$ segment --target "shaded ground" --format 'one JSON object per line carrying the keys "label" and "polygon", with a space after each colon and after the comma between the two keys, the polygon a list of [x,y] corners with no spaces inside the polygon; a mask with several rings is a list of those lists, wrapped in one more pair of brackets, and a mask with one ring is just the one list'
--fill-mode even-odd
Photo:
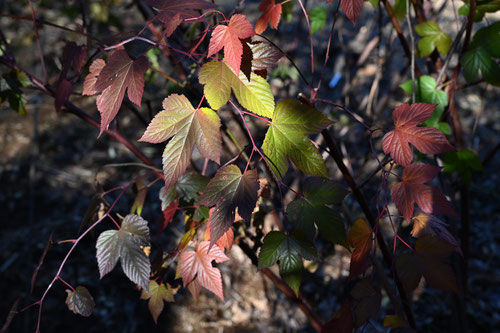
{"label": "shaded ground", "polygon": [[[33,89],[27,89],[28,116],[19,116],[2,104],[0,111],[0,217],[1,224],[0,261],[0,318],[4,319],[15,300],[21,297],[21,307],[39,298],[49,283],[68,249],[68,244],[56,245],[50,250],[38,275],[33,294],[29,292],[32,273],[52,231],[55,241],[74,238],[93,195],[95,174],[104,164],[136,161],[134,157],[120,144],[105,136],[97,140],[98,131],[71,115],[54,112],[52,101],[41,96]],[[226,302],[222,303],[211,294],[203,292],[197,303],[186,290],[181,291],[174,304],[167,304],[157,326],[153,323],[145,301],[139,300],[139,293],[118,268],[100,281],[94,252],[97,234],[111,225],[106,225],[99,228],[81,243],[63,271],[62,277],[74,285],[86,285],[98,303],[92,317],[84,318],[74,315],[66,308],[64,286],[58,282],[43,305],[42,332],[100,332],[112,330],[122,332],[302,332],[313,331],[302,312],[261,275],[236,245],[231,252],[231,260],[219,266],[222,272]],[[488,162],[483,173],[475,175],[471,190],[471,250],[467,304],[467,313],[471,332],[492,332],[500,323],[499,260],[495,249],[499,239],[499,178],[500,158],[495,154]],[[379,82],[379,92],[372,102],[366,99],[378,72],[378,60],[373,51],[362,65],[354,66],[365,45],[377,35],[376,23],[361,27],[359,35],[342,16],[336,24],[343,37],[335,40],[334,59],[325,72],[328,80],[338,71],[344,75],[338,86],[322,92],[332,99],[341,98],[362,116],[371,119],[376,126],[386,126],[390,120],[390,111],[407,98],[396,86],[393,80],[405,81],[410,75],[398,76],[405,60],[397,41],[391,43],[384,40],[380,53],[392,55],[384,68],[386,74]],[[498,136],[500,120],[498,90],[482,84],[458,92],[456,96],[466,135],[466,145],[484,160],[499,142]],[[302,291],[325,322],[338,309],[344,296],[349,254],[339,247],[337,254],[324,257],[314,274],[306,271]],[[454,296],[421,287],[415,294],[414,311],[421,331],[438,332],[450,331],[453,326],[453,312]],[[366,145],[360,143],[362,129],[346,117],[331,110],[322,109],[337,121],[333,131],[349,155],[352,168],[359,179],[363,179],[375,169]],[[301,68],[307,68],[308,48],[299,44],[306,32],[296,27],[295,21],[279,27],[290,43],[280,40],[275,33],[270,33],[270,38],[286,45]],[[145,171],[132,167],[103,169],[98,176],[99,182],[107,189],[124,184]],[[285,96],[294,96],[300,89],[299,83],[283,77],[275,77],[271,80],[277,101]],[[129,109],[120,111],[120,129],[134,142],[143,132]],[[36,311],[31,309],[15,317],[10,332],[32,332],[36,324]],[[143,215],[154,226],[160,212],[158,197],[159,185],[149,191]],[[60,34],[51,33],[42,41],[53,57],[47,64],[57,74],[55,56],[59,56],[63,38]],[[145,91],[145,100],[151,101],[153,112],[157,111],[167,89],[156,81]],[[15,25],[3,18],[0,25],[11,34],[20,33],[30,37],[32,33],[29,22]],[[137,32],[141,27],[134,22],[141,20],[119,5],[114,7],[117,17],[125,17],[123,24]],[[164,236],[154,241],[167,247],[178,239],[182,225],[178,222],[171,229],[171,236]],[[71,99],[86,111],[96,115],[94,99],[75,96]],[[161,147],[142,144],[138,145],[160,165]],[[28,67],[38,62],[33,44],[20,60]],[[381,322],[386,313],[382,310],[379,317],[364,328],[363,332],[382,331]],[[128,211],[134,196],[130,193],[115,210],[125,215]],[[255,18],[257,3],[248,1],[245,13]],[[355,203],[347,199],[347,210],[356,216],[360,213]],[[316,37],[319,44],[326,43],[328,32],[326,27]],[[333,162],[328,160],[331,179],[340,179]],[[366,6],[362,19],[370,22],[374,11]],[[364,189],[368,197],[376,191],[375,181]],[[450,219],[450,229],[455,232],[459,229],[458,222]],[[390,24],[385,18],[383,31],[389,36]],[[229,111],[222,111],[222,117],[230,124]],[[27,10],[13,7],[7,10],[18,10],[28,16]],[[383,309],[387,309],[388,297],[384,294]],[[110,32],[99,28],[99,33],[106,37]],[[140,110],[146,118],[149,113],[145,106]],[[48,12],[46,18],[56,20],[56,16]],[[70,24],[67,18],[61,18],[60,24]],[[457,180],[452,177],[447,193]],[[225,161],[234,156],[227,152]],[[23,42],[19,41],[15,46],[21,48]],[[381,151],[378,137],[376,149]],[[387,103],[381,103],[388,94]],[[323,58],[320,52],[319,67]]]}

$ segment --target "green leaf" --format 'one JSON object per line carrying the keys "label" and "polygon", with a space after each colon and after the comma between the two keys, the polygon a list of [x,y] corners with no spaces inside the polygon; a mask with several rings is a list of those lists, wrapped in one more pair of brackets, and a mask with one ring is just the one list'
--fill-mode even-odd
{"label": "green leaf", "polygon": [[82,286],[78,286],[74,291],[68,289],[66,290],[67,294],[66,303],[69,309],[76,314],[78,314],[85,317],[89,317],[92,313],[95,307],[95,302],[92,296],[86,288]]}
{"label": "green leaf", "polygon": [[315,7],[309,14],[311,29],[311,33],[314,34],[323,28],[326,22],[327,15],[327,11],[326,8],[322,7]]}
{"label": "green leaf", "polygon": [[229,65],[222,61],[211,61],[203,65],[199,72],[199,82],[204,85],[204,93],[207,100],[211,107],[216,110],[228,102],[232,89],[239,103],[248,110],[262,116],[271,118],[274,110],[274,98],[269,84],[265,79],[253,73],[252,72],[250,82],[241,71],[238,76]]}
{"label": "green leaf", "polygon": [[180,177],[177,182],[176,186],[177,192],[180,198],[184,200],[189,202],[198,200],[199,196],[199,193],[203,191],[209,182],[209,178],[201,175],[195,172],[187,172]]}
{"label": "green leaf", "polygon": [[305,239],[299,234],[294,233],[288,236],[281,232],[275,231],[270,231],[265,237],[260,251],[258,267],[260,269],[266,268],[273,265],[279,260],[280,275],[284,280],[294,291],[298,296],[302,275],[303,266],[301,257],[308,260],[318,260],[318,254],[313,244],[309,241]]}
{"label": "green leaf", "polygon": [[279,268],[280,276],[292,289],[298,297],[301,282],[303,269],[303,265],[300,256],[289,248],[285,248],[284,252],[280,258]]}
{"label": "green leaf", "polygon": [[299,231],[305,235],[309,240],[313,239],[315,232],[315,223],[321,236],[327,240],[333,243],[342,245],[348,248],[345,229],[342,219],[338,211],[338,207],[333,208],[325,205],[332,205],[336,206],[340,205],[347,192],[347,191],[333,182],[315,178],[310,178],[305,181],[304,195],[305,199],[297,199],[289,204],[285,210],[290,221],[294,226],[295,230]]}
{"label": "green leaf", "polygon": [[234,221],[236,208],[238,208],[238,213],[249,223],[257,201],[257,193],[259,189],[259,183],[257,170],[247,170],[243,175],[238,166],[232,164],[219,170],[215,176],[209,182],[198,203],[210,207],[216,205],[215,209],[210,217],[210,224],[211,246],[230,228]]}
{"label": "green leaf", "polygon": [[485,81],[496,86],[500,86],[500,66],[495,60],[495,58],[500,58],[500,22],[495,22],[495,23],[487,27],[481,29],[477,31],[467,51],[463,55],[461,59],[462,66],[464,67],[464,76],[468,82],[475,81],[478,77],[480,72]]}
{"label": "green leaf", "polygon": [[396,0],[395,2],[394,9],[394,13],[397,19],[401,21],[402,20],[403,20],[406,15],[406,0]]}
{"label": "green leaf", "polygon": [[284,233],[277,231],[271,231],[264,237],[263,244],[260,251],[258,263],[258,270],[274,265],[282,254],[284,248],[283,245],[286,240],[286,236]]}
{"label": "green leaf", "polygon": [[274,112],[273,120],[266,134],[262,148],[276,176],[280,179],[284,176],[288,168],[287,156],[289,156],[293,163],[304,172],[316,176],[327,178],[328,174],[322,157],[318,150],[307,137],[308,135],[319,132],[333,123],[329,119],[313,108],[301,103],[297,100],[291,99],[287,99],[278,103]]}
{"label": "green leaf", "polygon": [[443,161],[444,167],[443,171],[447,173],[452,173],[457,171],[465,183],[469,185],[472,179],[472,171],[482,171],[483,167],[481,161],[475,153],[467,149],[463,149],[457,152],[448,152],[443,155]]}
{"label": "green leaf", "polygon": [[164,211],[177,197],[177,195],[176,186],[171,186],[167,191],[164,186],[160,189],[159,196],[159,198],[161,202],[161,210]]}
{"label": "green leaf", "polygon": [[500,86],[500,68],[499,64],[494,61],[488,53],[486,48],[482,47],[471,49],[464,53],[461,59],[461,62],[464,68],[464,75],[468,83],[477,80],[480,72],[484,80],[496,86]]}
{"label": "green leaf", "polygon": [[195,110],[187,98],[183,95],[172,94],[163,101],[164,110],[159,112],[151,122],[143,135],[139,141],[144,141],[154,143],[162,142],[173,136],[166,146],[162,156],[163,160],[163,170],[165,177],[165,186],[167,189],[176,183],[178,179],[185,171],[190,162],[191,156],[196,144],[201,155],[219,164],[222,145],[222,140],[219,128],[221,126],[220,119],[216,113],[210,108],[200,108]]}
{"label": "green leaf", "polygon": [[[477,22],[481,21],[484,17],[486,13],[492,13],[496,12],[500,10],[500,0],[489,0],[491,1],[485,0],[487,1],[480,1],[476,2],[476,7],[474,15],[474,21]],[[465,0],[466,3],[461,7],[460,7],[458,12],[460,15],[469,16],[469,1]]]}
{"label": "green leaf", "polygon": [[428,56],[437,48],[439,52],[444,55],[449,51],[451,44],[452,40],[450,36],[446,33],[442,32],[438,24],[434,22],[430,21],[425,22],[421,23],[415,27],[415,31],[422,37],[418,43],[418,48],[420,55],[424,57]]}
{"label": "green leaf", "polygon": [[164,306],[164,302],[174,302],[174,292],[169,284],[160,284],[159,286],[157,282],[152,280],[149,284],[149,291],[143,290],[140,298],[144,300],[149,299],[148,307],[153,318],[156,324],[159,316],[163,310]]}
{"label": "green leaf", "polygon": [[[448,98],[446,93],[441,90],[436,90],[436,84],[435,79],[430,76],[422,75],[416,82],[416,102],[421,103],[438,104],[432,114],[423,124],[430,127],[434,127],[439,129],[443,128],[444,124],[439,122],[446,106],[448,105]],[[413,90],[412,81],[410,80],[400,85],[400,86],[404,91],[411,95]]]}
{"label": "green leaf", "polygon": [[314,261],[320,260],[317,251],[312,242],[308,240],[300,233],[292,232],[288,240],[290,247],[301,257],[307,260]]}
{"label": "green leaf", "polygon": [[98,265],[101,279],[103,277],[113,269],[120,258],[122,268],[125,274],[129,279],[148,291],[151,266],[148,258],[141,247],[149,244],[149,229],[146,221],[139,216],[135,215],[127,215],[123,221],[120,230],[109,230],[102,232],[99,236],[96,244]]}

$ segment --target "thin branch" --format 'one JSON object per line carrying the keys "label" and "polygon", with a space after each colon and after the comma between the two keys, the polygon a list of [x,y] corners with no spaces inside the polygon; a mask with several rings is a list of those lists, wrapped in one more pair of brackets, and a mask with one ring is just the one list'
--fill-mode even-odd
{"label": "thin branch", "polygon": [[[415,69],[415,40],[412,27],[410,13],[410,1],[406,0],[406,17],[408,28],[410,38],[411,48],[410,70],[411,74],[412,88],[412,104],[416,102],[416,92]],[[417,10],[415,5],[415,10]]]}

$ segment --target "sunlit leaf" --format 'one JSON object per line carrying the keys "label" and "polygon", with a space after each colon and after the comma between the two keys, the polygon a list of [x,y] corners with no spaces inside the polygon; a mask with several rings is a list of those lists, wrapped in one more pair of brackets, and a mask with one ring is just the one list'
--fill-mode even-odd
{"label": "sunlit leaf", "polygon": [[329,119],[313,108],[301,103],[297,100],[293,99],[287,99],[278,103],[273,115],[273,120],[266,134],[262,148],[268,159],[269,163],[275,174],[280,179],[283,177],[288,169],[288,162],[287,157],[289,157],[296,166],[304,172],[314,176],[326,178],[328,177],[327,171],[322,157],[318,150],[307,137],[308,135],[319,132],[333,123]]}
{"label": "sunlit leaf", "polygon": [[187,98],[183,95],[172,94],[164,100],[163,105],[164,110],[159,112],[151,122],[143,135],[139,141],[144,141],[154,143],[162,142],[173,136],[166,146],[163,155],[163,169],[165,177],[165,186],[167,189],[176,183],[179,178],[185,171],[190,162],[191,156],[195,146],[196,145],[203,156],[219,164],[220,159],[222,140],[220,132],[220,119],[216,113],[210,108],[200,108],[195,110]]}
{"label": "sunlit leaf", "polygon": [[419,127],[417,126],[429,118],[432,114],[436,106],[435,104],[415,103],[410,106],[406,104],[399,105],[393,112],[393,120],[395,124],[395,129],[384,136],[382,141],[384,153],[389,154],[399,164],[403,166],[408,166],[414,157],[409,143],[416,147],[419,151],[425,154],[437,154],[454,150],[441,131],[430,127]]}
{"label": "sunlit leaf", "polygon": [[219,263],[230,260],[218,246],[210,246],[210,242],[206,241],[202,241],[197,247],[195,251],[187,250],[182,253],[179,263],[184,287],[191,283],[196,278],[201,286],[209,290],[219,297],[223,302],[224,300],[221,275],[219,269],[212,266],[212,261]]}
{"label": "sunlit leaf", "polygon": [[98,265],[101,279],[103,277],[113,269],[120,258],[122,268],[126,276],[133,282],[147,290],[149,285],[149,279],[151,270],[151,266],[148,258],[141,247],[149,244],[149,229],[147,225],[147,221],[136,215],[127,215],[122,222],[120,230],[109,230],[102,232],[99,236],[96,244]]}
{"label": "sunlit leaf", "polygon": [[224,56],[228,63],[234,70],[237,76],[240,72],[241,59],[243,52],[243,46],[240,39],[245,39],[253,36],[255,32],[251,24],[243,14],[235,14],[230,19],[228,25],[217,25],[213,31],[211,37],[207,56],[209,57],[219,52],[224,47]]}
{"label": "sunlit leaf", "polygon": [[277,29],[281,16],[282,9],[282,5],[280,3],[276,4],[274,0],[263,0],[258,8],[262,14],[258,20],[255,26],[255,34],[261,34],[266,30],[268,23],[273,29]]}

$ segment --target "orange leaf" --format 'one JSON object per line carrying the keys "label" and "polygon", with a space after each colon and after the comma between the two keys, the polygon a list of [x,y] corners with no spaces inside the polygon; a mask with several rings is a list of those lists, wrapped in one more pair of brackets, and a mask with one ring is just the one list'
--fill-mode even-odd
{"label": "orange leaf", "polygon": [[224,47],[224,55],[227,63],[233,67],[237,75],[239,74],[243,52],[243,46],[240,39],[245,39],[253,36],[255,32],[251,24],[243,14],[236,14],[231,17],[228,26],[219,25],[213,30],[209,46],[208,54],[207,56],[209,57],[219,52]]}
{"label": "orange leaf", "polygon": [[347,239],[350,246],[355,248],[351,256],[350,271],[350,277],[364,273],[366,269],[369,265],[368,259],[370,251],[372,247],[372,230],[363,219],[357,219],[354,223],[349,232]]}
{"label": "orange leaf", "polygon": [[255,27],[255,33],[260,34],[266,30],[268,23],[272,28],[277,29],[277,27],[281,17],[282,7],[281,3],[275,5],[275,0],[263,0],[263,2],[259,5],[258,9],[263,13],[258,20]]}

